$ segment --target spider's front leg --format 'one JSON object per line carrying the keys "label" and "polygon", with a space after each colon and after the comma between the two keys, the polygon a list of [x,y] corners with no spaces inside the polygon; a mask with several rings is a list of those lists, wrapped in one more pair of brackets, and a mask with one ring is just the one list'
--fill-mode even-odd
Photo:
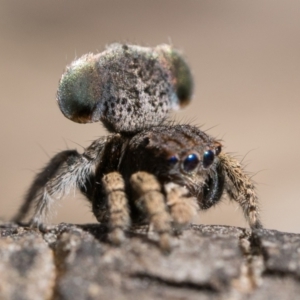
{"label": "spider's front leg", "polygon": [[153,227],[160,237],[160,241],[159,241],[161,249],[167,252],[171,250],[171,238],[172,226],[178,232],[190,224],[197,213],[198,207],[195,197],[191,197],[188,191],[185,187],[172,182],[165,184],[164,186],[166,198],[161,191],[161,186],[155,176],[146,172],[137,172],[131,176],[130,183],[137,196],[135,203],[142,211],[146,213],[150,223]]}
{"label": "spider's front leg", "polygon": [[230,198],[234,200],[239,203],[243,210],[245,217],[249,223],[250,227],[253,229],[258,228],[262,228],[262,224],[259,216],[258,199],[256,194],[254,185],[250,178],[243,170],[240,163],[235,159],[229,155],[225,153],[220,153],[219,158],[220,164],[225,176],[225,188]]}
{"label": "spider's front leg", "polygon": [[167,210],[164,196],[161,191],[161,185],[153,175],[146,172],[138,172],[131,175],[130,182],[132,187],[137,197],[135,197],[135,205],[143,211],[149,219],[149,223],[153,226],[154,231],[158,233],[160,237],[159,240],[160,247],[163,251],[168,252],[171,250],[171,217]]}
{"label": "spider's front leg", "polygon": [[111,172],[104,176],[102,179],[103,188],[106,195],[107,206],[108,208],[107,210],[109,218],[108,217],[109,232],[109,240],[113,243],[117,245],[123,241],[125,237],[124,232],[130,225],[130,215],[129,211],[127,198],[125,192],[125,184],[121,174],[117,172]]}

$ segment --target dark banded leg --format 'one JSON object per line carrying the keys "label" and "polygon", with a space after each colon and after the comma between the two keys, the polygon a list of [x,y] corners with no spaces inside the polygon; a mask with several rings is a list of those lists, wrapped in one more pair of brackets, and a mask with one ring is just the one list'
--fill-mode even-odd
{"label": "dark banded leg", "polygon": [[130,225],[130,217],[127,198],[125,192],[125,186],[124,181],[120,173],[116,172],[112,172],[104,176],[102,180],[104,190],[106,194],[107,203],[108,209],[108,214],[109,222],[108,220],[109,230],[109,240],[113,243],[117,245],[123,241],[125,237],[124,232]]}
{"label": "dark banded leg", "polygon": [[262,228],[262,224],[260,220],[259,215],[258,198],[255,192],[255,188],[253,183],[248,175],[244,173],[240,163],[235,159],[225,153],[219,154],[220,164],[225,174],[226,180],[225,186],[226,190],[230,197],[232,199],[239,203],[243,210],[245,217],[249,224],[252,229],[257,228]]}
{"label": "dark banded leg", "polygon": [[155,177],[151,174],[144,172],[137,172],[131,176],[130,181],[133,189],[136,193],[138,197],[135,201],[136,206],[140,208],[146,214],[149,219],[150,224],[159,235],[159,243],[162,250],[166,252],[169,252],[171,248],[171,239],[170,235],[171,231],[171,218],[167,210],[165,202],[164,196],[161,192],[161,187],[159,183]]}

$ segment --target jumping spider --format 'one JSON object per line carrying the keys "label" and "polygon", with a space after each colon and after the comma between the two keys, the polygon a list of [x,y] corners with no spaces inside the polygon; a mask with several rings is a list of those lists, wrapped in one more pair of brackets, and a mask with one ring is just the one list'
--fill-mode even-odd
{"label": "jumping spider", "polygon": [[66,70],[61,79],[57,97],[58,103],[64,115],[74,121],[82,123],[101,121],[112,133],[108,136],[97,139],[81,155],[75,150],[69,150],[58,153],[36,177],[32,184],[18,213],[14,220],[20,222],[26,217],[33,203],[35,203],[35,211],[30,223],[34,226],[41,226],[48,214],[52,203],[60,199],[77,187],[91,203],[93,212],[99,222],[108,224],[110,241],[116,244],[123,242],[125,231],[133,224],[147,221],[159,235],[160,246],[164,250],[169,250],[172,230],[179,231],[190,224],[199,209],[207,209],[219,202],[225,190],[231,199],[239,203],[251,228],[261,227],[255,190],[250,178],[246,175],[238,161],[221,150],[221,143],[194,126],[173,124],[165,120],[170,110],[184,105],[189,102],[193,88],[192,76],[186,63],[178,51],[167,45],[160,45],[155,48],[151,48],[129,45],[114,44],[98,55],[88,54],[73,62]]}

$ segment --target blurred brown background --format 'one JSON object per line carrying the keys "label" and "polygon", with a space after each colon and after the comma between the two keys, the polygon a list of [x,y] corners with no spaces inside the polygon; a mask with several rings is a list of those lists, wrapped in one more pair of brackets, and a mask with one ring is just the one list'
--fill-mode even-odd
{"label": "blurred brown background", "polygon": [[[236,153],[247,165],[247,170],[254,172],[261,203],[263,220],[266,227],[295,232],[300,232],[300,160],[298,155],[300,148],[300,120],[299,116],[300,98],[300,1],[261,0],[257,1],[223,0],[216,1],[138,0],[43,1],[37,0],[18,1],[2,0],[0,8],[0,52],[1,130],[0,184],[1,190],[0,215],[7,220],[17,210],[24,194],[35,174],[55,153],[68,147],[82,149],[76,143],[87,147],[92,139],[105,134],[101,124],[83,125],[74,123],[63,117],[56,104],[55,97],[59,79],[66,65],[83,53],[102,51],[107,44],[118,41],[152,46],[170,42],[185,53],[194,74],[196,87],[194,101],[183,111],[176,114],[175,119],[191,121],[195,124],[201,124],[211,134],[223,139],[227,151]],[[235,203],[229,204],[226,199],[223,203],[200,215],[200,220],[204,223],[246,226],[243,216]],[[58,208],[52,222],[96,222],[86,201],[69,198]]]}

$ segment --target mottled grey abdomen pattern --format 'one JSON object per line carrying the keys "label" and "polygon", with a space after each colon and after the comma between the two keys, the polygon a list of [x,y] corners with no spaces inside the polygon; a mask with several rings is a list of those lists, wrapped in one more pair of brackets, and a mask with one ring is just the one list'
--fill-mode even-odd
{"label": "mottled grey abdomen pattern", "polygon": [[61,79],[57,95],[57,99],[61,110],[66,117],[76,122],[85,123],[101,121],[112,132],[133,133],[162,123],[170,111],[186,104],[191,98],[193,87],[192,77],[189,68],[180,54],[169,45],[160,45],[154,48],[150,48],[130,45],[112,44],[107,50],[98,54],[87,54],[71,63],[67,68]]}

